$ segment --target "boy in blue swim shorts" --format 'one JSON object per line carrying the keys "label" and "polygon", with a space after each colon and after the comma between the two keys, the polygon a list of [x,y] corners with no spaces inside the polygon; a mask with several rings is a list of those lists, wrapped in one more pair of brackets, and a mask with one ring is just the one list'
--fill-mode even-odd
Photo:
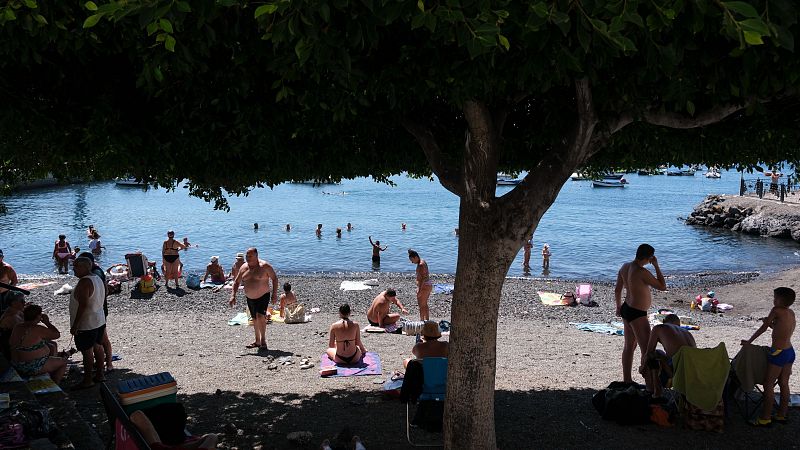
{"label": "boy in blue swim shorts", "polygon": [[[774,290],[773,308],[767,317],[761,319],[763,323],[750,339],[741,341],[742,345],[751,343],[768,329],[772,327],[772,344],[768,356],[768,364],[766,376],[763,384],[764,390],[762,415],[751,425],[760,426],[770,426],[774,422],[786,424],[790,396],[789,381],[795,356],[791,341],[796,323],[795,313],[789,307],[794,303],[796,294],[790,287],[779,287]],[[772,412],[774,404],[774,387],[776,380],[780,389],[780,404],[777,414],[772,418]]]}

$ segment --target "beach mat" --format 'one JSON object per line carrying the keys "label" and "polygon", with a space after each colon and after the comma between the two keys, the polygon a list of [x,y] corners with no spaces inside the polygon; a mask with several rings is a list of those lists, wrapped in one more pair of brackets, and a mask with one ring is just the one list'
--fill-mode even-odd
{"label": "beach mat", "polygon": [[371,285],[367,284],[363,281],[346,281],[341,282],[339,289],[345,291],[355,291],[368,290],[373,289]]}
{"label": "beach mat", "polygon": [[50,377],[50,375],[46,373],[29,378],[26,383],[27,386],[30,391],[35,394],[40,394],[62,392],[61,388]]}
{"label": "beach mat", "polygon": [[623,325],[619,322],[615,322],[610,324],[606,323],[576,323],[570,322],[569,324],[574,326],[579,330],[583,331],[587,331],[604,334],[608,334],[622,336],[624,333]]}
{"label": "beach mat", "polygon": [[360,362],[350,365],[339,365],[333,362],[326,353],[321,355],[320,362],[320,368],[323,369],[333,367],[337,368],[337,374],[327,376],[324,378],[335,377],[366,376],[367,375],[382,375],[381,361],[379,355],[374,352],[367,352]]}
{"label": "beach mat", "polygon": [[562,294],[549,292],[537,291],[542,303],[547,306],[567,306],[568,304],[562,298]]}
{"label": "beach mat", "polygon": [[201,282],[199,286],[200,289],[204,289],[208,288],[209,289],[213,289],[218,288],[216,289],[221,289],[225,283],[202,282]]}
{"label": "beach mat", "polygon": [[243,312],[240,312],[230,319],[227,323],[230,326],[243,325],[247,325],[248,323],[248,317],[247,313]]}
{"label": "beach mat", "polygon": [[438,283],[433,285],[433,293],[436,294],[452,294],[454,290],[454,285],[452,284],[442,284]]}
{"label": "beach mat", "polygon": [[18,285],[17,287],[21,289],[29,290],[38,288],[51,285],[57,283],[54,281],[48,281],[44,282],[30,282]]}

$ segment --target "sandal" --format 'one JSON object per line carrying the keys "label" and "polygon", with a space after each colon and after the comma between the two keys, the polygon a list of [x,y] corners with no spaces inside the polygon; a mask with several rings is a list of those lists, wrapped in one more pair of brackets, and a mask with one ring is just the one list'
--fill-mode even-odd
{"label": "sandal", "polygon": [[255,342],[245,346],[245,348],[249,349],[261,347],[260,346],[259,344]]}

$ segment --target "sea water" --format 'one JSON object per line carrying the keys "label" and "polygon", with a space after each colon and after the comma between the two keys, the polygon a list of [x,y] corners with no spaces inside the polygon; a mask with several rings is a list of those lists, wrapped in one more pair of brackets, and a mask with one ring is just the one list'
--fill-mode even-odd
{"label": "sea water", "polygon": [[[229,198],[230,212],[214,210],[213,205],[189,196],[181,186],[174,191],[116,186],[113,182],[81,184],[21,192],[3,199],[9,211],[0,216],[0,250],[20,274],[55,273],[51,256],[58,234],[66,234],[71,245],[87,249],[86,227],[91,223],[99,230],[105,250],[98,260],[103,267],[124,262],[124,254],[138,250],[160,264],[162,243],[169,228],[175,230],[178,241],[187,236],[194,247],[180,254],[187,272],[202,272],[212,255],[218,255],[227,272],[236,254],[252,246],[281,273],[372,272],[370,237],[387,246],[378,271],[411,272],[414,268],[407,258],[407,248],[414,248],[426,260],[432,273],[455,273],[457,255],[458,199],[434,180],[395,176],[389,186],[364,177],[332,185],[284,184],[271,188],[254,189],[249,196]],[[773,271],[800,264],[800,246],[792,241],[743,235],[726,230],[688,226],[682,221],[705,196],[713,193],[738,194],[739,172],[724,172],[720,180],[705,179],[699,171],[695,177],[679,177],[626,175],[630,183],[626,188],[594,188],[589,181],[567,181],[554,205],[545,214],[535,233],[530,275],[582,279],[613,279],[620,264],[633,258],[637,246],[644,241],[654,246],[663,270],[670,275],[700,272]],[[549,272],[541,271],[541,246],[549,242],[552,254]],[[521,250],[509,272],[510,277],[524,275]],[[514,187],[499,186],[496,194],[502,195]],[[318,222],[323,225],[321,238],[314,235]],[[336,238],[336,227],[342,228],[342,238]],[[291,224],[291,232],[284,231],[286,223]],[[349,221],[355,228],[345,231]]]}

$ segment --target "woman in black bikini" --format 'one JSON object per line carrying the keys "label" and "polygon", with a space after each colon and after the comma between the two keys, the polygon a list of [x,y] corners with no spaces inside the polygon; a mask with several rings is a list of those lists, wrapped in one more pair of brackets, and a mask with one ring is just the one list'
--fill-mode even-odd
{"label": "woman in black bikini", "polygon": [[167,233],[168,239],[163,242],[162,249],[162,260],[163,258],[162,270],[165,276],[165,286],[168,287],[168,283],[170,279],[175,279],[175,289],[179,288],[178,280],[180,276],[180,266],[179,251],[187,248],[182,243],[175,240],[174,238],[175,234],[173,230],[169,230]]}
{"label": "woman in black bikini", "polygon": [[360,328],[358,323],[351,321],[349,317],[351,312],[349,304],[343,304],[339,309],[341,320],[331,325],[329,332],[329,347],[326,354],[337,364],[354,364],[361,360],[366,351],[360,337]]}

